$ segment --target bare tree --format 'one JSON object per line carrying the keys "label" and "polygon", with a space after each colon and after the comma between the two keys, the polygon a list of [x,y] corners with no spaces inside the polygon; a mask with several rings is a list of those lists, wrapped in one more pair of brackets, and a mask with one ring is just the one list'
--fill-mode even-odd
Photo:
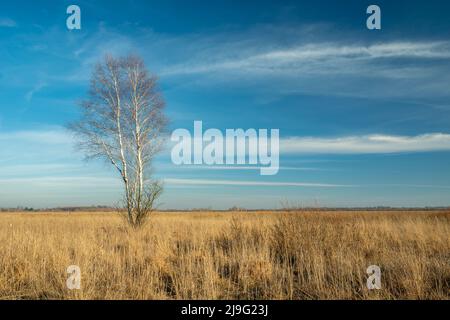
{"label": "bare tree", "polygon": [[114,58],[107,55],[104,60],[96,66],[92,76],[88,98],[81,103],[82,117],[79,121],[72,123],[69,127],[76,135],[79,147],[85,154],[87,159],[98,158],[104,159],[111,163],[120,175],[125,189],[124,204],[129,224],[135,227],[141,226],[155,207],[155,202],[163,190],[161,185],[151,179],[151,163],[156,153],[161,150],[163,133],[167,122],[163,112],[165,103],[158,89],[156,77],[148,73],[142,60],[135,56],[128,56],[124,58]]}

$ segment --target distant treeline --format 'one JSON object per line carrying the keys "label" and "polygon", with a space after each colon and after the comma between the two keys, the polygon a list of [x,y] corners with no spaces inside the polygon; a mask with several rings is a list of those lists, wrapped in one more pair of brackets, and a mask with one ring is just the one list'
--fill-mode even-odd
{"label": "distant treeline", "polygon": [[[209,212],[213,211],[220,212],[233,212],[237,211],[244,212],[254,212],[258,211],[265,212],[305,211],[309,212],[314,211],[423,211],[446,210],[450,210],[450,207],[400,207],[378,206],[376,207],[308,207],[265,209],[249,209],[237,207],[232,207],[228,209],[199,208],[187,209],[161,209],[156,211],[163,212]],[[107,212],[116,211],[119,209],[113,207],[105,206],[72,207],[39,208],[37,209],[30,207],[19,207],[13,208],[0,208],[0,212]]]}
{"label": "distant treeline", "polygon": [[0,212],[74,212],[78,211],[99,212],[108,212],[117,210],[118,209],[114,208],[106,206],[100,206],[78,207],[66,207],[44,208],[40,208],[36,209],[31,207],[23,207],[19,206],[15,208],[0,208]]}

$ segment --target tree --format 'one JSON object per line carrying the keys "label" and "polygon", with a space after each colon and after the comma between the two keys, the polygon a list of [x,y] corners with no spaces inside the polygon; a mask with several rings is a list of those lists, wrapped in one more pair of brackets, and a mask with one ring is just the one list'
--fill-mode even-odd
{"label": "tree", "polygon": [[157,78],[149,73],[146,69],[143,60],[135,56],[129,56],[122,58],[115,58],[107,55],[104,60],[97,64],[92,75],[88,98],[80,104],[82,116],[79,121],[72,123],[69,127],[76,137],[78,146],[85,154],[87,159],[101,158],[110,162],[120,175],[125,190],[124,203],[129,224],[136,228],[142,226],[146,219],[155,207],[155,202],[162,192],[162,186],[158,182],[151,179],[151,164],[155,154],[161,150],[167,120],[163,112],[165,104],[157,84]]}

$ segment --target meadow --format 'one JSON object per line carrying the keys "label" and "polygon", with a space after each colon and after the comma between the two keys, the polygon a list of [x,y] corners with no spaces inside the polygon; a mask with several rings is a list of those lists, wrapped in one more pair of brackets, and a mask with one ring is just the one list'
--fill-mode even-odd
{"label": "meadow", "polygon": [[[0,213],[0,298],[5,299],[450,299],[450,211],[384,211],[244,212],[156,212],[144,227],[138,231],[128,228],[121,217],[113,213]],[[81,290],[69,290],[66,285],[68,265],[78,265],[81,270]],[[366,268],[371,265],[378,265],[381,269],[381,290],[368,290]]]}

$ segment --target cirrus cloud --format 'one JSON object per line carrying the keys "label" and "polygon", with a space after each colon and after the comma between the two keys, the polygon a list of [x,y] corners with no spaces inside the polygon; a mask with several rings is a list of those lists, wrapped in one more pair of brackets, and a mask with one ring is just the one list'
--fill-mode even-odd
{"label": "cirrus cloud", "polygon": [[280,149],[282,153],[298,154],[303,153],[336,154],[365,154],[388,153],[421,152],[444,151],[450,151],[450,134],[444,133],[429,133],[413,136],[386,135],[380,134],[327,138],[305,137],[291,137],[280,140]]}

